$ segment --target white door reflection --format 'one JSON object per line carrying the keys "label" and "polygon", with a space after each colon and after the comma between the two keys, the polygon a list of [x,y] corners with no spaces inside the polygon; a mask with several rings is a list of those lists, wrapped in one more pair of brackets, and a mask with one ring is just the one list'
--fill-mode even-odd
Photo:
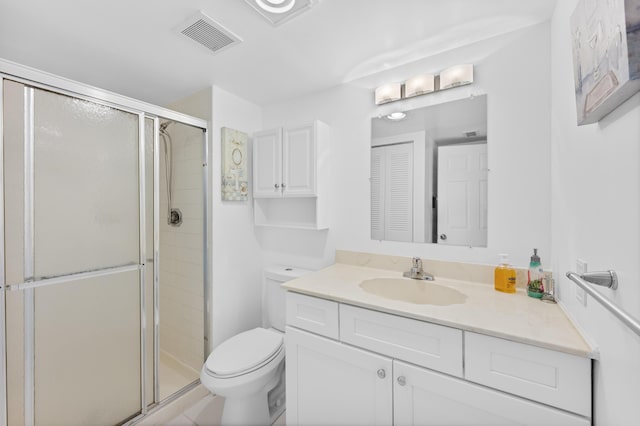
{"label": "white door reflection", "polygon": [[478,246],[483,247],[487,245],[487,148],[486,142],[471,144],[457,144],[438,147],[437,178],[437,206],[438,228],[437,232],[439,244]]}

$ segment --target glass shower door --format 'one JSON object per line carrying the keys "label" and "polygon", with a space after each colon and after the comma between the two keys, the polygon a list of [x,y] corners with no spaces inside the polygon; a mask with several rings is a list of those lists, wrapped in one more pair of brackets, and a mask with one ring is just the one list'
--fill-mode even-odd
{"label": "glass shower door", "polygon": [[[204,293],[205,267],[204,239],[205,235],[204,188],[205,138],[201,128],[167,120],[161,120],[158,144],[158,200],[159,236],[158,242],[159,258],[157,297],[159,306],[158,337],[158,400],[164,400],[199,379],[200,370],[204,362]],[[180,220],[176,221],[172,213],[178,213]]]}
{"label": "glass shower door", "polygon": [[9,424],[63,424],[68,425],[117,424],[140,413],[145,392],[141,386],[143,375],[142,301],[146,244],[142,230],[145,223],[143,189],[144,151],[139,147],[143,115],[92,102],[4,80],[4,131],[6,279],[11,290],[7,294],[7,353],[9,392],[8,405]]}

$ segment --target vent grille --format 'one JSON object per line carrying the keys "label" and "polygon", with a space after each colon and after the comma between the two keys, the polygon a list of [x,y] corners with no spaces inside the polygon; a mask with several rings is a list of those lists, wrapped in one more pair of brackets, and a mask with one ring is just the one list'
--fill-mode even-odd
{"label": "vent grille", "polygon": [[478,132],[476,131],[465,131],[467,132],[463,132],[464,136],[468,138],[470,137],[474,137],[478,136]]}
{"label": "vent grille", "polygon": [[242,41],[240,38],[200,11],[196,16],[192,17],[186,24],[180,27],[179,32],[195,41],[206,48],[213,53],[217,53]]}

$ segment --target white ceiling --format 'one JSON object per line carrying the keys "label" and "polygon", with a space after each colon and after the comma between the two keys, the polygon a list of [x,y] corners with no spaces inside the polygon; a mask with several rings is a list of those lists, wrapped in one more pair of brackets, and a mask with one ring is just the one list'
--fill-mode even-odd
{"label": "white ceiling", "polygon": [[[243,0],[0,0],[0,57],[78,81],[153,103],[163,105],[214,84],[260,105],[268,104],[327,89],[341,83],[356,82],[372,75],[474,42],[547,20],[552,14],[556,0],[321,0],[312,9],[277,27],[272,26]],[[214,54],[177,32],[177,28],[200,9],[243,39],[239,45]]]}

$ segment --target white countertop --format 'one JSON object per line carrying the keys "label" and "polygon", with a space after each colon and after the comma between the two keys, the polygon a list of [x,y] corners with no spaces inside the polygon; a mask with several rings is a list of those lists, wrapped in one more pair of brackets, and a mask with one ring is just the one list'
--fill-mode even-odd
{"label": "white countertop", "polygon": [[464,303],[445,306],[412,303],[384,298],[365,291],[358,285],[364,280],[376,278],[401,278],[403,273],[392,271],[338,263],[324,269],[284,283],[283,287],[287,290],[388,313],[430,322],[537,346],[580,356],[593,358],[595,353],[557,304],[549,304],[527,296],[525,292],[519,288],[516,294],[508,294],[495,291],[491,285],[436,277],[435,281],[424,281],[428,284],[433,283],[455,289],[467,296]]}

